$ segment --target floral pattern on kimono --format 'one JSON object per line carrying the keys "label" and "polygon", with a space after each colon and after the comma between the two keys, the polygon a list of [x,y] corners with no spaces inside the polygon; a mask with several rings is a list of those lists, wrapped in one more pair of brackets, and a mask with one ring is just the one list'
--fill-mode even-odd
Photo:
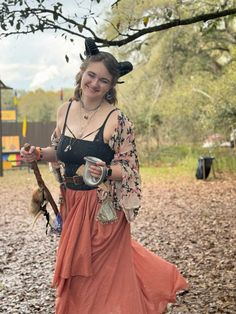
{"label": "floral pattern on kimono", "polygon": [[[122,171],[122,181],[109,180],[108,183],[109,190],[108,195],[112,200],[113,207],[117,210],[123,210],[128,221],[128,222],[132,222],[135,218],[141,205],[141,181],[139,173],[139,164],[136,147],[134,133],[134,128],[133,124],[124,113],[119,110],[118,113],[118,124],[112,135],[108,144],[115,153],[114,158],[111,163],[111,165],[115,165],[120,164]],[[101,202],[104,197],[102,189],[98,188],[98,197]]]}

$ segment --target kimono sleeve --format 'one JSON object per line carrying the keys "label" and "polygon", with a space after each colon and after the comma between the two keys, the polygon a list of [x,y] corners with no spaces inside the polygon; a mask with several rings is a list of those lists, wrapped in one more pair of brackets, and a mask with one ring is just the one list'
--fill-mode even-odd
{"label": "kimono sleeve", "polygon": [[115,151],[114,159],[113,159],[111,164],[115,165],[120,163],[122,170],[122,181],[110,181],[111,187],[110,191],[110,195],[113,201],[113,206],[117,209],[123,210],[129,222],[133,221],[137,214],[140,207],[141,199],[141,183],[139,171],[139,164],[136,147],[135,140],[133,125],[131,121],[121,112],[119,112],[118,117],[118,124],[109,142],[109,146]]}

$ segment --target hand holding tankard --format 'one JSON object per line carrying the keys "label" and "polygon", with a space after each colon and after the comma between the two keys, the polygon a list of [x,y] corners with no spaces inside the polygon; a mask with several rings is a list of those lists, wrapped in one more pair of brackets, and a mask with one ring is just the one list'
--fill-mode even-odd
{"label": "hand holding tankard", "polygon": [[[91,156],[87,156],[83,158],[86,160],[84,161],[86,161],[83,174],[83,179],[85,183],[86,184],[93,187],[97,186],[103,182],[104,182],[105,179],[108,171],[106,165],[101,159]],[[97,177],[91,174],[90,166],[95,166],[101,169],[101,174]],[[104,163],[104,166],[97,165],[97,163]]]}

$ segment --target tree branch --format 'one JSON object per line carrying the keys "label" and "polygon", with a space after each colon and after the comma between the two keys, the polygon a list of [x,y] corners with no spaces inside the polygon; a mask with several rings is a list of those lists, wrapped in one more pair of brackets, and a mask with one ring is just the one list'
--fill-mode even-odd
{"label": "tree branch", "polygon": [[194,17],[181,20],[182,19],[176,19],[170,22],[155,26],[143,29],[138,30],[138,31],[131,35],[127,35],[127,38],[119,40],[112,40],[114,41],[105,40],[96,36],[94,38],[97,43],[100,43],[104,45],[102,46],[122,46],[127,44],[144,35],[155,32],[166,30],[174,27],[193,24],[200,22],[206,22],[206,21],[215,19],[236,14],[236,8],[232,8],[234,9],[229,9],[227,10],[210,13],[199,15]]}
{"label": "tree branch", "polygon": [[[43,7],[39,8],[31,8],[27,7],[26,11],[22,10],[16,10],[9,12],[4,17],[5,12],[1,13],[2,24],[0,24],[3,30],[0,34],[0,38],[18,34],[27,34],[54,28],[55,31],[62,31],[73,36],[85,38],[89,36],[87,34],[83,34],[83,30],[91,34],[91,35],[100,47],[113,46],[123,46],[145,35],[165,30],[179,26],[188,25],[200,22],[204,22],[215,19],[236,14],[236,8],[199,15],[185,19],[175,19],[155,26],[134,30],[132,34],[121,34],[119,31],[117,35],[120,39],[113,38],[109,40],[99,36],[89,27],[84,24],[86,23],[79,23],[72,18],[64,16],[63,13]],[[15,15],[19,14],[18,22],[25,26],[26,30],[17,29],[13,31],[7,31],[4,19],[7,21],[11,15]],[[26,26],[26,19],[23,20],[24,13],[29,17],[35,16],[38,20],[38,24],[31,23]],[[49,14],[54,17],[50,21],[45,14]]]}

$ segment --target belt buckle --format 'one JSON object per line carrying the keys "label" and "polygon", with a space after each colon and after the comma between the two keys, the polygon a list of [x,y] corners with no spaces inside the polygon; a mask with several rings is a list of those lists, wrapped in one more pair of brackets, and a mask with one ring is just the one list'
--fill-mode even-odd
{"label": "belt buckle", "polygon": [[78,185],[80,184],[78,182],[77,184],[78,180],[76,183],[76,179],[79,177],[76,175],[75,174],[72,178],[73,182],[73,184]]}

